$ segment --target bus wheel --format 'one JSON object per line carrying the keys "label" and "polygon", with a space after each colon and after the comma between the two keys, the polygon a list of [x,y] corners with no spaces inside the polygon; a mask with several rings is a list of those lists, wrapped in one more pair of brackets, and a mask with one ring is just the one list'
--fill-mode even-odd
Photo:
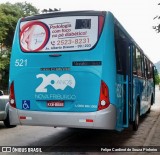
{"label": "bus wheel", "polygon": [[151,104],[150,102],[150,106],[147,112],[145,113],[149,114],[151,110]]}
{"label": "bus wheel", "polygon": [[150,113],[151,109],[151,105],[153,105],[153,96],[152,96],[149,109],[148,109],[147,113]]}
{"label": "bus wheel", "polygon": [[133,123],[133,131],[137,131],[138,129],[140,117],[140,112],[139,103],[138,100],[136,104],[135,117],[135,121]]}
{"label": "bus wheel", "polygon": [[16,125],[11,125],[10,123],[9,116],[9,112],[7,112],[7,116],[5,120],[3,121],[5,126],[8,128],[16,127]]}

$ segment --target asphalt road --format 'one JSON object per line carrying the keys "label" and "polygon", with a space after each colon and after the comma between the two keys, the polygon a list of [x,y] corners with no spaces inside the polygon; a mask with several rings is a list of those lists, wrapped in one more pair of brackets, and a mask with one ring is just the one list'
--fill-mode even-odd
{"label": "asphalt road", "polygon": [[23,146],[38,147],[36,146],[42,147],[46,151],[53,151],[57,147],[61,152],[66,146],[66,151],[72,151],[76,152],[80,149],[81,152],[85,152],[85,149],[92,149],[94,150],[96,146],[108,146],[106,147],[113,146],[142,146],[146,144],[149,145],[152,137],[149,138],[148,136],[150,133],[160,114],[160,91],[157,86],[156,91],[156,103],[152,106],[150,114],[143,116],[140,121],[140,125],[138,131],[133,131],[131,126],[127,129],[121,132],[114,131],[96,130],[80,129],[58,128],[49,127],[29,126],[18,126],[14,128],[6,129],[2,122],[0,122],[0,146]]}

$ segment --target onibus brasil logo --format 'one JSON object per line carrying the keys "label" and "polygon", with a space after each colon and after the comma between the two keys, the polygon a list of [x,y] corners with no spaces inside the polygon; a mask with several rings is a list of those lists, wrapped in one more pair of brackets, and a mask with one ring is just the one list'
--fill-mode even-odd
{"label": "onibus brasil logo", "polygon": [[35,76],[38,78],[42,78],[43,80],[41,84],[37,87],[35,91],[38,92],[47,92],[47,88],[46,87],[50,85],[51,86],[55,89],[58,90],[58,89],[63,90],[68,86],[72,88],[74,88],[76,83],[76,82],[73,76],[69,74],[64,74],[59,77],[58,75],[54,74],[50,74],[47,76],[44,74],[39,74]]}

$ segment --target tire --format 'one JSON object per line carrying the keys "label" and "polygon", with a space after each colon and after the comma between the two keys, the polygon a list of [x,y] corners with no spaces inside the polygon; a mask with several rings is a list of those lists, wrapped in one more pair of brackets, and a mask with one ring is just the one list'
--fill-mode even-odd
{"label": "tire", "polygon": [[145,113],[149,114],[151,110],[151,104],[150,102],[150,106],[147,112]]}
{"label": "tire", "polygon": [[152,96],[150,104],[150,106],[147,112],[146,111],[147,114],[150,113],[151,109],[151,105],[153,105],[153,96]]}
{"label": "tire", "polygon": [[8,111],[6,119],[3,121],[5,126],[5,127],[10,128],[16,127],[16,125],[11,125],[10,122],[9,117],[9,113]]}
{"label": "tire", "polygon": [[133,131],[137,131],[138,129],[140,118],[140,110],[139,103],[138,100],[136,104],[135,117],[135,121],[133,123]]}

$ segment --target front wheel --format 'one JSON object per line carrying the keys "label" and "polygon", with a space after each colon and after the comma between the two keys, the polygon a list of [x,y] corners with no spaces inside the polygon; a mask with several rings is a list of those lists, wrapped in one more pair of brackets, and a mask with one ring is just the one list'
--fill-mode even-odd
{"label": "front wheel", "polygon": [[133,131],[137,131],[138,129],[140,117],[140,109],[138,101],[137,101],[135,113],[135,121],[133,123]]}
{"label": "front wheel", "polygon": [[5,120],[3,121],[5,126],[8,128],[12,128],[17,126],[15,125],[11,125],[10,123],[9,116],[9,112],[7,112],[7,116]]}

